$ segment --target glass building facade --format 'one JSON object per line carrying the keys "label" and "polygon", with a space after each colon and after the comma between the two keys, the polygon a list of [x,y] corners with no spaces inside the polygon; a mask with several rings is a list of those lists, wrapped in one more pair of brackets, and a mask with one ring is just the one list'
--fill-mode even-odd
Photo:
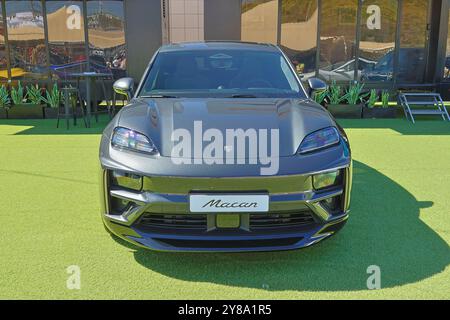
{"label": "glass building facade", "polygon": [[[448,12],[442,15],[442,9],[449,10],[449,1],[445,0],[241,0],[241,40],[248,41],[268,42],[282,47],[303,79],[307,79],[314,76],[330,81],[346,82],[353,81],[362,81],[383,86],[435,83],[450,78],[450,37],[448,33]],[[446,42],[446,53],[444,57],[439,50],[439,46],[431,41]]]}
{"label": "glass building facade", "polygon": [[[443,77],[445,81],[450,81],[450,34],[448,34],[446,44],[446,56],[444,70]],[[450,30],[450,7],[446,15],[449,17],[448,24],[448,30]]]}
{"label": "glass building facade", "polygon": [[69,79],[72,73],[84,71],[96,71],[110,74],[112,80],[127,75],[139,79],[152,56],[161,44],[172,42],[212,40],[238,40],[270,43],[279,45],[289,58],[302,78],[319,77],[329,82],[334,80],[339,82],[360,81],[386,87],[404,84],[450,83],[450,36],[448,32],[450,7],[450,0],[102,0],[0,0],[0,82],[25,81],[49,81]]}
{"label": "glass building facade", "polygon": [[71,73],[90,70],[111,74],[111,78],[118,78],[126,75],[126,52],[124,2],[115,0],[107,1],[43,1],[39,0],[17,1],[2,0],[1,5],[0,74],[2,82],[15,80],[34,81],[65,80],[69,78]]}

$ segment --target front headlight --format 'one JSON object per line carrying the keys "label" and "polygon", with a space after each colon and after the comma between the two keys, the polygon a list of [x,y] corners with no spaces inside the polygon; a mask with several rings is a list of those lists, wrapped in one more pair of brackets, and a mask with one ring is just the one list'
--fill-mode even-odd
{"label": "front headlight", "polygon": [[158,151],[156,147],[151,140],[144,135],[135,131],[121,127],[116,127],[114,131],[111,141],[112,146],[121,149],[126,149],[150,154],[154,155],[158,153]]}
{"label": "front headlight", "polygon": [[340,139],[339,133],[335,127],[328,127],[312,133],[305,137],[301,144],[298,153],[303,154],[311,152],[330,147],[339,143]]}

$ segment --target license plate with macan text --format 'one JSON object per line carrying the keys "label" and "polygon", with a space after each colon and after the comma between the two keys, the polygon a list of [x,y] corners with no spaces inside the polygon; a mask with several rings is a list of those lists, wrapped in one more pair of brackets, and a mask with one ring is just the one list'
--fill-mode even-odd
{"label": "license plate with macan text", "polygon": [[269,212],[269,195],[241,195],[219,194],[192,194],[189,198],[190,211],[195,213],[208,212],[227,212],[231,213],[246,212]]}

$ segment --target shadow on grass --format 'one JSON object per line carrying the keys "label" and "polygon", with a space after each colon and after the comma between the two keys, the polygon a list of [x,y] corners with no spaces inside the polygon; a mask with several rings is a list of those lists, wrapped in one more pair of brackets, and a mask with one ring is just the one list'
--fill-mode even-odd
{"label": "shadow on grass", "polygon": [[91,127],[86,129],[82,118],[77,119],[77,126],[73,126],[73,119],[70,119],[70,126],[67,130],[65,118],[60,120],[59,128],[56,128],[56,119],[27,119],[15,120],[11,119],[5,120],[4,119],[0,120],[0,129],[2,125],[9,126],[18,126],[17,130],[13,130],[13,135],[72,135],[95,134],[101,134],[110,120],[109,116],[105,115],[100,115],[97,123],[94,117],[91,118]]}
{"label": "shadow on grass", "polygon": [[450,135],[450,122],[441,120],[441,118],[417,117],[415,124],[405,119],[364,119],[360,120],[342,119],[338,119],[337,122],[346,129],[391,129],[403,135]]}
{"label": "shadow on grass", "polygon": [[[214,283],[240,287],[274,290],[319,291],[366,290],[367,268],[372,265],[378,265],[381,269],[382,288],[387,288],[416,282],[442,272],[450,262],[450,253],[448,244],[419,219],[419,209],[432,206],[432,202],[420,202],[406,190],[387,177],[359,162],[355,162],[354,180],[351,217],[345,228],[334,237],[310,248],[295,251],[281,252],[225,254],[164,253],[154,252],[128,245],[133,250],[135,260],[143,266],[167,276],[186,281]],[[126,242],[118,240],[122,245]]]}

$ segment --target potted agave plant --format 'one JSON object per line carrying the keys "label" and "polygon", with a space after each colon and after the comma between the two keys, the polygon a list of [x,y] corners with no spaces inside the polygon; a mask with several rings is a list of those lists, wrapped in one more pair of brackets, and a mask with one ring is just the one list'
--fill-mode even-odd
{"label": "potted agave plant", "polygon": [[369,96],[365,106],[363,108],[363,118],[377,118],[377,112],[378,108],[374,108],[379,99],[379,97],[378,93],[376,89],[372,89]]}
{"label": "potted agave plant", "polygon": [[382,92],[381,99],[382,102],[381,107],[382,111],[379,111],[380,115],[378,116],[381,118],[396,118],[397,114],[397,108],[389,105],[389,100],[390,96],[389,91],[385,90]]}
{"label": "potted agave plant", "polygon": [[329,102],[327,108],[332,115],[337,118],[361,118],[362,110],[362,100],[364,96],[362,92],[364,85],[357,83],[352,84],[346,91],[344,95],[342,95],[342,90],[340,86],[336,85],[335,80],[330,87],[328,96]]}
{"label": "potted agave plant", "polygon": [[61,105],[62,99],[61,93],[56,83],[55,83],[52,88],[51,90],[46,90],[46,95],[47,96],[43,97],[43,101],[48,105],[45,109],[44,107],[45,114],[45,118],[48,119],[52,119],[57,117],[58,109]]}
{"label": "potted agave plant", "polygon": [[363,118],[396,118],[397,114],[397,108],[389,106],[389,101],[390,95],[388,91],[384,90],[381,94],[381,105],[377,104],[378,100],[378,94],[376,99],[372,98],[372,91],[366,106],[363,110]]}
{"label": "potted agave plant", "polygon": [[341,105],[341,103],[343,100],[341,87],[337,85],[335,81],[333,81],[331,85],[329,87],[328,92],[326,98],[328,99],[328,103],[326,106],[330,113],[336,116],[339,114],[339,110]]}
{"label": "potted agave plant", "polygon": [[328,89],[322,91],[314,92],[313,96],[313,100],[317,103],[321,105],[324,105],[326,99],[328,95]]}
{"label": "potted agave plant", "polygon": [[6,119],[8,116],[8,107],[9,109],[11,103],[9,95],[7,88],[3,85],[0,88],[0,119]]}
{"label": "potted agave plant", "polygon": [[43,118],[43,107],[42,100],[38,97],[41,97],[40,90],[37,85],[27,87],[27,95],[24,94],[25,91],[20,81],[19,81],[17,86],[11,88],[11,98],[13,105],[8,111],[8,119],[39,119]]}

